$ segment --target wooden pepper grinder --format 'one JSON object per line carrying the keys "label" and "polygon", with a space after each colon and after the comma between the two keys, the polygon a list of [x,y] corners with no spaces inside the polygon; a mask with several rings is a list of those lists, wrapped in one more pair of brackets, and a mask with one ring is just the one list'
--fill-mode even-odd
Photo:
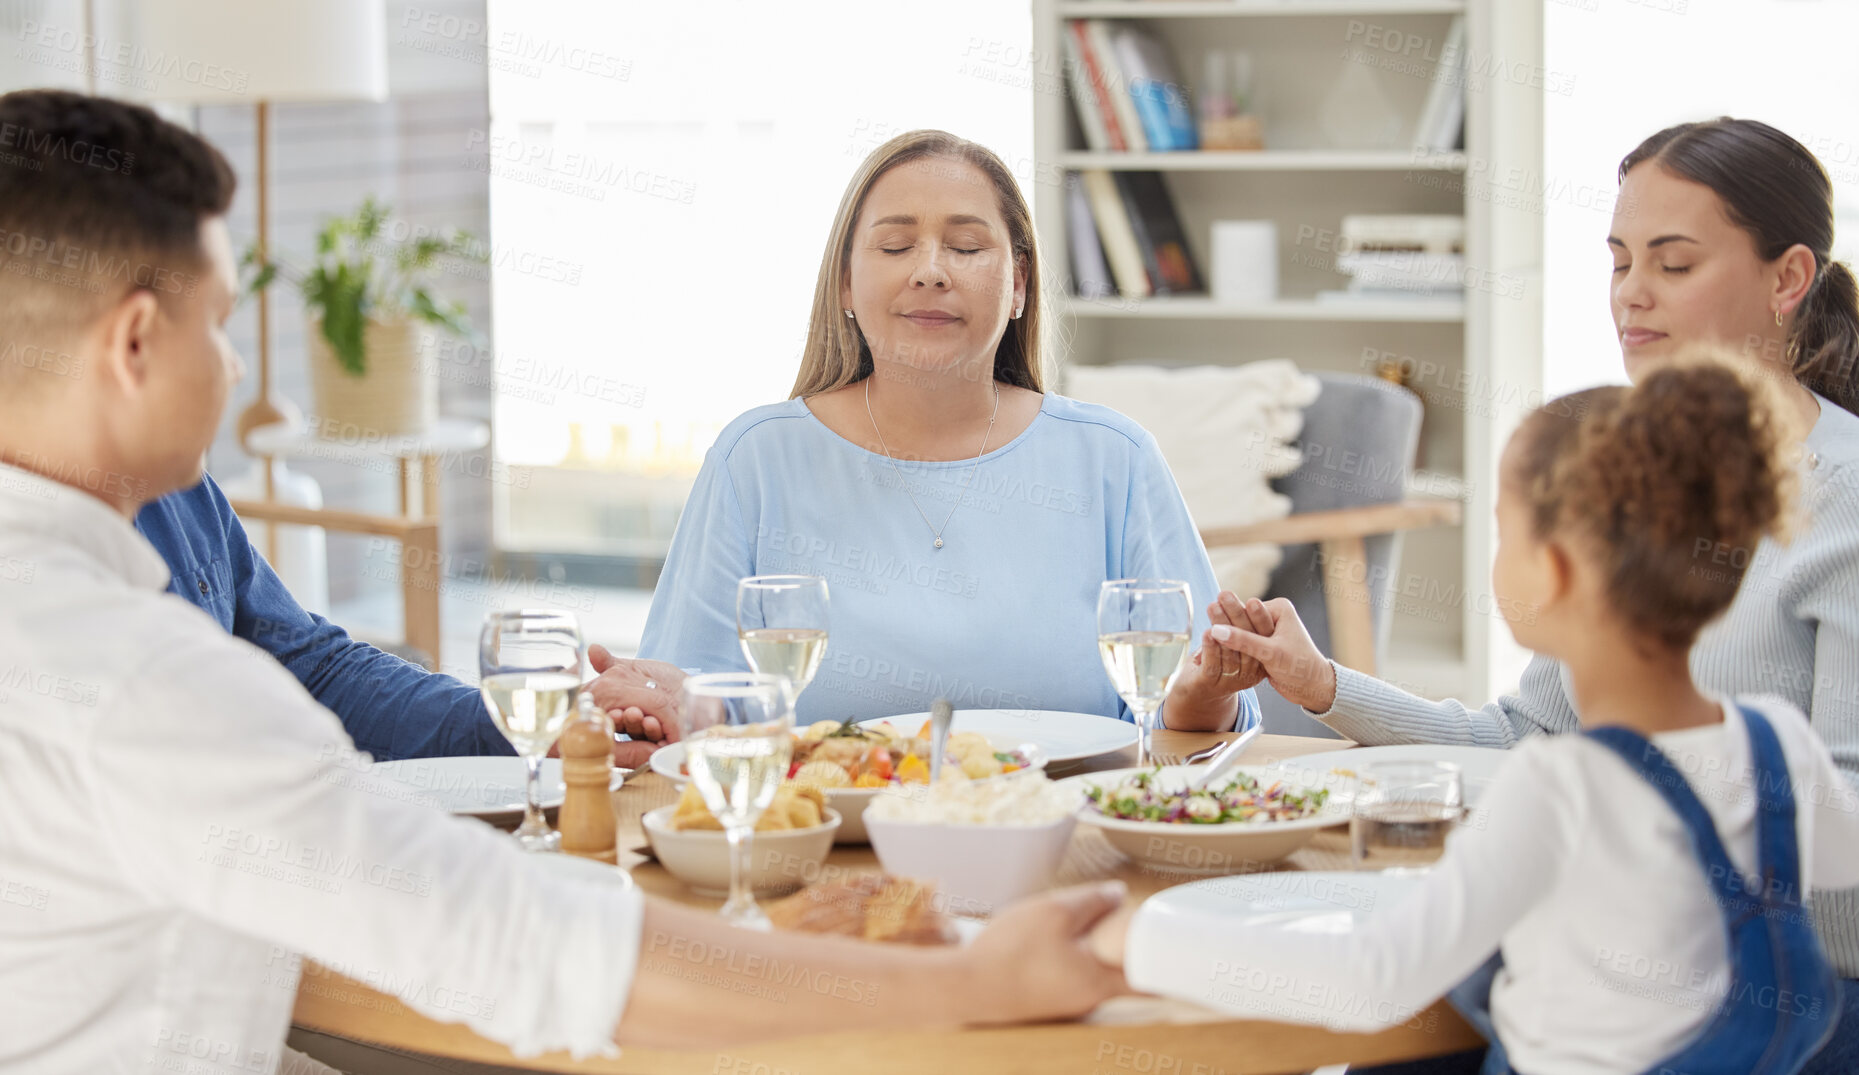
{"label": "wooden pepper grinder", "polygon": [[558,744],[566,790],[557,818],[563,852],[617,865],[617,825],[610,789],[614,728],[611,718],[593,702],[590,691],[580,694],[578,715],[563,731]]}

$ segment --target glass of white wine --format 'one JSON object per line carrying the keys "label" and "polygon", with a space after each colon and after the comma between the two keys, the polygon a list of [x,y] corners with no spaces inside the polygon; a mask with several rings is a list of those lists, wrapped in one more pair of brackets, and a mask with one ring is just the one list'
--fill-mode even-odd
{"label": "glass of white wine", "polygon": [[540,773],[542,761],[575,710],[575,702],[581,688],[584,646],[575,616],[566,612],[527,610],[488,613],[481,632],[479,661],[481,692],[492,719],[527,764],[526,813],[514,836],[527,851],[557,851],[560,844],[560,834],[550,829],[540,805]]}
{"label": "glass of white wine", "polygon": [[703,800],[724,828],[730,851],[731,895],[719,913],[735,926],[769,929],[769,921],[755,902],[749,882],[753,829],[787,775],[792,748],[793,698],[789,684],[783,676],[757,673],[715,673],[687,677],[681,689],[681,712],[686,725],[685,745],[688,771]]}
{"label": "glass of white wine", "polygon": [[1150,741],[1155,715],[1184,667],[1193,628],[1192,604],[1188,585],[1182,581],[1148,578],[1106,580],[1100,590],[1097,613],[1100,656],[1114,687],[1131,710],[1139,727],[1138,766],[1151,765]]}
{"label": "glass of white wine", "polygon": [[814,677],[826,651],[829,631],[829,596],[825,578],[793,574],[746,577],[739,582],[737,602],[739,641],[752,671],[788,678],[796,702]]}

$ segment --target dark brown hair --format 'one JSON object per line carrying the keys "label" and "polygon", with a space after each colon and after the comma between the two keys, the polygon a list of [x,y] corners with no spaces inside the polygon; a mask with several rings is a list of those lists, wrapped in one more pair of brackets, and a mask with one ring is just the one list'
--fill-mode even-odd
{"label": "dark brown hair", "polygon": [[1832,184],[1823,166],[1806,147],[1780,130],[1757,121],[1724,117],[1670,127],[1647,138],[1620,163],[1620,179],[1641,162],[1653,161],[1676,176],[1706,186],[1718,195],[1730,220],[1753,236],[1759,257],[1771,262],[1797,243],[1814,252],[1816,276],[1794,319],[1785,355],[1798,382],[1848,410],[1859,414],[1859,288],[1849,267],[1832,259],[1833,225]]}
{"label": "dark brown hair", "polygon": [[1527,416],[1518,431],[1514,472],[1505,476],[1525,498],[1536,537],[1563,536],[1598,558],[1611,605],[1635,633],[1672,648],[1689,648],[1700,629],[1729,606],[1762,537],[1784,536],[1795,477],[1775,387],[1753,371],[1723,359],[1693,357],[1658,366],[1633,387],[1605,386],[1561,397]]}
{"label": "dark brown hair", "polygon": [[13,334],[69,325],[94,314],[99,306],[135,288],[148,288],[161,300],[186,291],[205,261],[198,230],[202,221],[228,211],[236,181],[224,157],[204,140],[143,107],[118,100],[54,90],[27,90],[0,95],[0,322]]}
{"label": "dark brown hair", "polygon": [[791,397],[807,397],[860,381],[874,373],[874,361],[862,331],[841,313],[841,285],[848,273],[853,232],[867,195],[879,178],[900,165],[924,159],[941,159],[972,165],[988,179],[1007,228],[1013,263],[1025,271],[1026,291],[1022,317],[1010,320],[995,353],[992,374],[995,381],[1037,392],[1045,391],[1042,353],[1043,313],[1039,251],[1030,207],[1011,173],[991,149],[941,130],[913,130],[894,137],[868,155],[848,183],[827,239],[817,282],[806,345]]}

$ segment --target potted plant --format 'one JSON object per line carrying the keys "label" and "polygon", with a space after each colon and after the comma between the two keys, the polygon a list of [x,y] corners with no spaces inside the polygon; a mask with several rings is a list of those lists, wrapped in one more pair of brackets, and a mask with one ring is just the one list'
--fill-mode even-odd
{"label": "potted plant", "polygon": [[437,418],[437,360],[421,356],[422,323],[465,338],[473,333],[462,304],[436,299],[429,285],[448,259],[483,260],[468,234],[454,230],[431,235],[415,231],[404,238],[388,234],[390,209],[368,197],[353,215],[329,220],[317,235],[315,258],[306,270],[259,257],[255,249],[245,256],[252,292],[265,288],[281,276],[298,288],[309,316],[308,354],[315,413],[323,421],[325,435],[394,436],[421,433]]}

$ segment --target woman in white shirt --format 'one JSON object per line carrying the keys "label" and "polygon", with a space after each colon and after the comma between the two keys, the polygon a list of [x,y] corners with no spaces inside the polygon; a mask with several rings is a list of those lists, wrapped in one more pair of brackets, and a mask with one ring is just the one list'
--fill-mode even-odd
{"label": "woman in white shirt", "polygon": [[[1389,1011],[1404,1019],[1446,993],[1498,950],[1503,964],[1488,982],[1490,1022],[1510,1064],[1531,1075],[1650,1071],[1794,1072],[1831,1030],[1839,988],[1800,902],[1809,887],[1859,884],[1859,804],[1799,711],[1782,702],[1708,695],[1693,683],[1686,656],[1699,630],[1731,604],[1743,571],[1701,567],[1693,541],[1746,550],[1782,527],[1793,472],[1777,412],[1758,399],[1765,387],[1725,363],[1682,364],[1653,370],[1635,388],[1601,387],[1553,402],[1527,418],[1502,458],[1494,587],[1517,641],[1565,663],[1587,734],[1530,738],[1504,764],[1471,823],[1455,832],[1442,859],[1405,899],[1346,933],[1323,934],[1144,906],[1127,926],[1107,922],[1101,937],[1136,987],[1247,1012],[1369,1030]],[[1277,995],[1234,987],[1219,970],[1245,963],[1249,981],[1296,983]],[[1751,874],[1765,881],[1759,904],[1735,907]]]}

